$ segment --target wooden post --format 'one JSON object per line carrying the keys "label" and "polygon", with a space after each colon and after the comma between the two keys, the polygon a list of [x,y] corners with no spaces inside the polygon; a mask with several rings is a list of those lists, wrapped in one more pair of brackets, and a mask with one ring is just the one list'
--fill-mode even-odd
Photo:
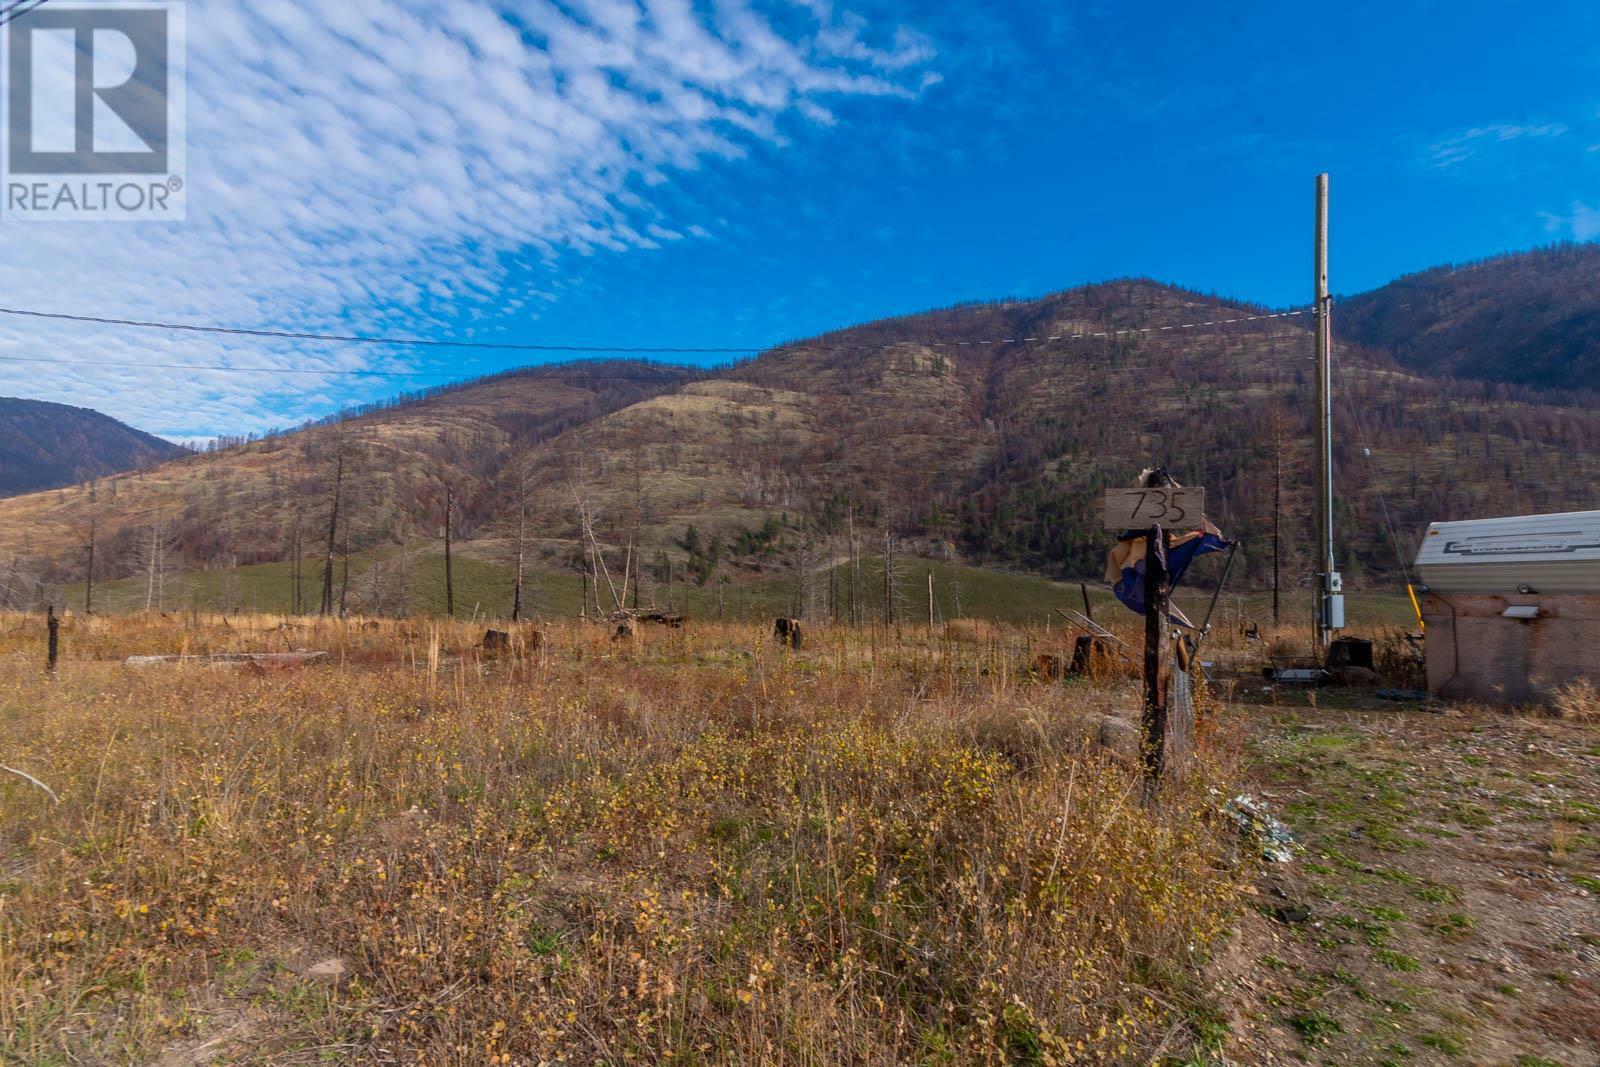
{"label": "wooden post", "polygon": [[453,581],[452,544],[453,504],[453,488],[447,488],[447,510],[444,531],[444,551],[447,616],[453,619],[455,615]]}
{"label": "wooden post", "polygon": [[1086,583],[1080,581],[1080,589],[1083,601],[1085,617],[1091,622],[1093,622],[1093,611],[1091,602]]}
{"label": "wooden post", "polygon": [[1145,624],[1143,736],[1142,752],[1147,777],[1152,781],[1160,779],[1165,766],[1168,709],[1165,682],[1166,641],[1165,634],[1168,623],[1170,590],[1168,576],[1165,531],[1158,524],[1147,531],[1148,547],[1145,562]]}
{"label": "wooden post", "polygon": [[935,627],[936,606],[935,595],[934,576],[931,567],[927,573],[928,613],[928,625],[931,632]]}
{"label": "wooden post", "polygon": [[59,648],[59,622],[52,604],[47,609],[48,646],[47,657],[47,673],[53,676],[56,672]]}

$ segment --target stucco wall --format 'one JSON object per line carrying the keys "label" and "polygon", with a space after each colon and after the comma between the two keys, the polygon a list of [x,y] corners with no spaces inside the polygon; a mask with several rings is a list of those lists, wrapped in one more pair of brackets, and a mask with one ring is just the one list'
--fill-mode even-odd
{"label": "stucco wall", "polygon": [[[1600,595],[1549,596],[1428,595],[1424,600],[1429,691],[1444,698],[1514,704],[1544,702],[1553,688],[1584,676],[1600,686]],[[1538,606],[1541,617],[1531,621],[1508,619],[1501,614],[1510,606]]]}

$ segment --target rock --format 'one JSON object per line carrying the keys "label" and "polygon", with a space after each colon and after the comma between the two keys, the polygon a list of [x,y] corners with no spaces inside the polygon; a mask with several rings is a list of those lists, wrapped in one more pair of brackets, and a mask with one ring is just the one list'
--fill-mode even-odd
{"label": "rock", "polygon": [[332,957],[314,964],[307,968],[305,972],[306,977],[332,980],[336,981],[345,975],[347,969],[343,959]]}
{"label": "rock", "polygon": [[1136,760],[1140,757],[1141,743],[1141,732],[1133,723],[1112,715],[1101,715],[1097,725],[1097,741],[1102,748],[1126,759]]}
{"label": "rock", "polygon": [[1312,909],[1307,905],[1286,904],[1274,907],[1273,914],[1277,921],[1286,925],[1301,924],[1311,921]]}

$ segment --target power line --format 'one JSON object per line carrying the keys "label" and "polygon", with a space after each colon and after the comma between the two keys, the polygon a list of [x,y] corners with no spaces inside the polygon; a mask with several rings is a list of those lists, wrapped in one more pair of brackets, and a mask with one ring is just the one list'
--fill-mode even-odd
{"label": "power line", "polygon": [[1330,350],[1330,362],[1335,368],[1339,376],[1342,395],[1356,429],[1362,450],[1367,462],[1372,479],[1373,488],[1377,495],[1385,524],[1400,567],[1408,585],[1412,582],[1409,565],[1404,555],[1395,523],[1393,519],[1381,484],[1382,474],[1378,467],[1354,401],[1343,363],[1334,358]]}
{"label": "power line", "polygon": [[0,307],[0,314],[14,316],[112,326],[207,334],[369,345],[557,353],[630,354],[705,354],[740,355],[760,351],[760,348],[666,347],[594,345],[562,345],[343,334],[325,334],[278,329],[240,328],[198,324],[138,320]]}
{"label": "power line", "polygon": [[[910,340],[864,344],[823,345],[802,343],[744,347],[642,346],[500,342],[352,334],[328,334],[278,329],[226,327],[202,324],[129,319],[0,307],[0,315],[130,328],[271,339],[382,346],[597,355],[704,355],[749,356],[764,351],[874,351],[905,347],[930,349],[1046,343],[1083,339],[1109,339],[1298,317],[1309,313],[1309,308],[1170,325],[981,340],[929,341]],[[286,373],[380,377],[448,377],[456,371],[440,372],[293,368],[259,368],[219,365],[167,364],[97,361],[69,361],[38,357],[0,356],[0,361],[79,366],[201,370],[242,373]]]}
{"label": "power line", "polygon": [[34,0],[29,7],[29,0],[19,0],[10,9],[0,15],[0,26],[4,26],[45,5],[50,0]]}
{"label": "power line", "polygon": [[[0,362],[27,363],[104,368],[163,369],[230,373],[295,374],[340,377],[345,376],[387,378],[452,378],[461,376],[462,369],[458,367],[433,371],[406,371],[396,370],[294,367],[258,367],[210,364],[64,360],[48,357],[0,356]],[[575,372],[586,378],[649,381],[666,381],[668,375],[602,375],[580,370]],[[487,372],[491,376],[503,372],[495,370]],[[570,364],[550,364],[552,368]]]}

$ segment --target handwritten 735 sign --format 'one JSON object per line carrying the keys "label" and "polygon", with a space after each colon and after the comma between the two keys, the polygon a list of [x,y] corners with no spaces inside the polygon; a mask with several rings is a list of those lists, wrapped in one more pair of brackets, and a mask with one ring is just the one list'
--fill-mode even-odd
{"label": "handwritten 735 sign", "polygon": [[1205,490],[1201,488],[1168,486],[1147,488],[1106,490],[1104,506],[1105,529],[1113,531],[1146,528],[1158,524],[1167,530],[1198,529],[1203,521]]}

